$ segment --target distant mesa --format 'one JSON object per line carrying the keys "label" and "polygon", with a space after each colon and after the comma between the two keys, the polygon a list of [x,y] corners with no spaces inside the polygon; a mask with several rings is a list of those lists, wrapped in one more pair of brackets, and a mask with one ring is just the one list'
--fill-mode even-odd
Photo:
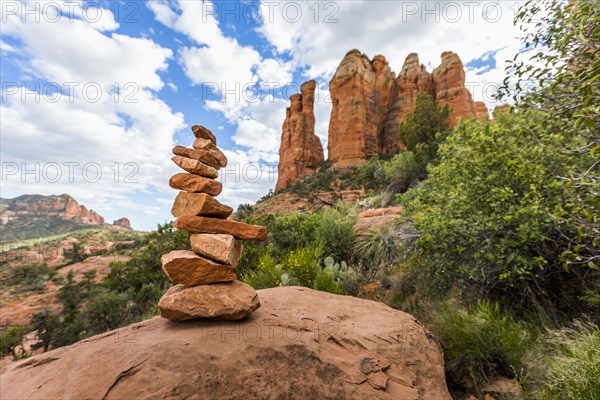
{"label": "distant mesa", "polygon": [[129,229],[132,229],[128,218],[123,217],[123,218],[118,219],[113,222],[113,225],[118,226]]}
{"label": "distant mesa", "polygon": [[[423,93],[429,94],[442,105],[448,104],[450,108],[450,125],[454,126],[462,119],[489,120],[489,113],[485,104],[481,102],[474,102],[471,94],[465,86],[465,71],[461,60],[455,52],[444,52],[441,57],[442,62],[432,73],[428,72],[416,53],[409,54],[398,77],[391,69],[385,57],[379,54],[372,59],[355,48],[345,55],[330,83],[330,92],[332,107],[328,133],[328,158],[336,167],[346,167],[363,163],[376,154],[393,154],[402,150],[404,145],[399,134],[399,125],[415,108],[417,96]],[[276,191],[309,176],[323,159],[322,145],[315,134],[314,103],[315,81],[307,81],[301,88],[301,94],[291,95],[282,129],[279,169],[279,174]]]}
{"label": "distant mesa", "polygon": [[[59,195],[24,195],[11,199],[0,198],[0,231],[2,243],[29,239],[64,233],[92,226],[105,225],[105,219],[97,213],[78,203],[74,198],[67,194]],[[123,226],[130,228],[129,219],[123,218],[115,221],[115,225]]]}

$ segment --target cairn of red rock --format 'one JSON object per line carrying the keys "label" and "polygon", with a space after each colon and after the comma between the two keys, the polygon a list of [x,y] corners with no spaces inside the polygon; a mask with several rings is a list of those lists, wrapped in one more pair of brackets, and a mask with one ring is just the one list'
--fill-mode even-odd
{"label": "cairn of red rock", "polygon": [[196,138],[191,148],[177,146],[172,149],[175,155],[171,160],[188,173],[179,173],[170,178],[169,185],[174,189],[180,190],[172,208],[172,213],[175,218],[174,227],[192,233],[190,238],[192,251],[186,250],[176,250],[162,256],[161,261],[163,271],[174,284],[159,301],[159,307],[162,317],[178,321],[200,318],[227,320],[236,320],[244,318],[260,307],[259,297],[252,287],[237,280],[237,266],[243,250],[240,240],[266,241],[267,231],[265,227],[246,224],[228,219],[232,212],[232,208],[222,204],[213,197],[221,194],[222,184],[216,180],[219,169],[227,165],[227,157],[216,147],[216,138],[208,128],[193,125],[192,130]]}

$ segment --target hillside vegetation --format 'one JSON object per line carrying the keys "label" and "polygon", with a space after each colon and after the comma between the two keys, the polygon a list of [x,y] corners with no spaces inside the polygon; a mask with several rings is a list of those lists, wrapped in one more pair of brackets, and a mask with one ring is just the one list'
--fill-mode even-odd
{"label": "hillside vegetation", "polygon": [[[444,351],[447,381],[457,399],[487,393],[506,399],[600,399],[600,187],[598,169],[600,158],[600,12],[597,0],[581,0],[575,8],[558,0],[529,1],[517,17],[517,25],[538,20],[524,35],[523,44],[539,67],[531,67],[516,56],[502,95],[515,105],[496,112],[493,122],[464,121],[452,130],[448,126],[448,110],[426,95],[418,98],[416,110],[397,130],[407,149],[388,159],[375,158],[354,169],[337,171],[328,165],[282,192],[305,195],[322,190],[363,189],[369,194],[361,206],[378,207],[395,204],[403,207],[403,212],[393,224],[359,233],[354,228],[361,205],[337,204],[312,213],[257,214],[251,205],[241,206],[236,216],[246,222],[268,226],[269,236],[266,244],[247,243],[238,269],[242,279],[257,289],[296,284],[332,293],[352,295],[381,301],[414,315],[438,337]],[[38,330],[41,348],[50,349],[157,314],[156,303],[170,284],[160,269],[160,256],[172,250],[189,248],[188,234],[167,224],[135,244],[128,261],[111,263],[108,275],[99,283],[67,276],[60,289],[61,312],[43,311],[33,316],[30,328]],[[12,353],[21,330],[8,328],[0,339],[3,354]],[[502,393],[490,386],[500,377],[511,379],[513,390]],[[525,92],[520,85],[530,79],[543,82],[536,90]],[[52,272],[40,267],[32,271],[53,280]],[[551,11],[547,18],[537,14],[543,5]]]}

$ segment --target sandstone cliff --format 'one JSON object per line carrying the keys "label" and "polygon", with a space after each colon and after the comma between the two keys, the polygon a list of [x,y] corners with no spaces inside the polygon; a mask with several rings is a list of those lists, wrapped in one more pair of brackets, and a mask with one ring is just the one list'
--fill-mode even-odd
{"label": "sandstone cliff", "polygon": [[295,94],[290,97],[290,107],[286,109],[286,117],[283,124],[280,148],[280,159],[278,167],[278,179],[275,190],[278,190],[311,174],[324,159],[322,144],[315,134],[314,97],[316,82],[312,80],[301,85],[301,94]]}
{"label": "sandstone cliff", "polygon": [[25,239],[66,232],[87,225],[104,225],[104,218],[93,211],[89,210],[67,194],[46,196],[38,195],[25,195],[10,199],[1,199],[0,218],[0,232],[2,232],[2,240],[7,241],[17,239]]}
{"label": "sandstone cliff", "polygon": [[449,104],[451,110],[450,125],[455,126],[460,119],[476,118],[486,121],[489,117],[485,104],[473,102],[471,94],[465,86],[465,74],[463,65],[457,54],[450,52],[442,53],[442,63],[430,74],[420,62],[417,54],[413,53],[408,56],[397,78],[391,71],[385,58],[379,55],[374,57],[372,61],[358,50],[352,50],[344,57],[330,83],[332,110],[329,131],[329,158],[336,165],[342,167],[359,164],[376,154],[393,154],[401,150],[403,146],[398,130],[401,122],[405,120],[407,115],[414,112],[417,96],[422,93],[430,94],[442,105]]}
{"label": "sandstone cliff", "polygon": [[383,125],[383,121],[387,112],[392,92],[392,86],[395,77],[384,56],[376,56],[372,61],[358,50],[354,49],[346,54],[330,83],[330,94],[332,102],[332,110],[329,124],[328,143],[328,158],[340,166],[358,164],[379,152],[381,145],[380,141]]}
{"label": "sandstone cliff", "polygon": [[11,364],[0,371],[0,398],[23,398],[181,399],[367,399],[450,400],[445,381],[442,351],[435,337],[411,316],[380,303],[347,296],[339,296],[298,287],[282,287],[258,291],[262,306],[248,318],[238,322],[197,320],[180,323],[157,317],[81,341],[71,346],[61,348]]}
{"label": "sandstone cliff", "polygon": [[[423,93],[429,94],[442,105],[450,105],[450,126],[454,126],[462,119],[475,118],[479,120],[489,120],[489,113],[484,103],[473,101],[471,94],[465,86],[465,73],[463,64],[458,55],[452,52],[443,52],[442,63],[430,74],[420,62],[416,53],[409,54],[397,78],[383,55],[377,55],[372,59],[355,49],[347,53],[338,67],[330,83],[330,94],[332,105],[328,135],[328,158],[337,168],[361,164],[376,154],[394,154],[404,149],[399,133],[399,125],[415,108],[417,96]],[[313,105],[315,82],[310,80],[302,86],[302,94],[293,95],[283,125],[280,152],[279,175],[276,191],[311,174],[323,156],[322,146],[314,133],[314,118]]]}

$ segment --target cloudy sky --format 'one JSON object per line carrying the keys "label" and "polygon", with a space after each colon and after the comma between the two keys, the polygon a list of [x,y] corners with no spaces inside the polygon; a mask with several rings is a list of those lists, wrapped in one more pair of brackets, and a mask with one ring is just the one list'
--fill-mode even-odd
{"label": "cloudy sky", "polygon": [[396,73],[409,53],[416,52],[430,71],[439,64],[442,51],[457,51],[467,69],[467,83],[476,100],[485,100],[491,109],[495,105],[490,95],[505,76],[504,63],[519,50],[519,31],[511,24],[520,1],[263,1],[219,2],[199,1],[53,1],[29,2],[2,0],[0,48],[2,93],[0,113],[2,184],[1,197],[10,198],[23,194],[69,194],[110,221],[126,215],[137,230],[152,230],[160,223],[171,220],[170,208],[176,192],[168,187],[168,178],[178,170],[170,160],[172,146],[192,144],[191,125],[200,124],[212,130],[231,163],[220,176],[225,185],[220,201],[231,206],[254,202],[275,186],[281,127],[289,97],[308,79],[317,79],[319,89],[316,99],[317,132],[326,149],[329,114],[328,83],[344,54],[355,47],[371,57],[383,53]]}

